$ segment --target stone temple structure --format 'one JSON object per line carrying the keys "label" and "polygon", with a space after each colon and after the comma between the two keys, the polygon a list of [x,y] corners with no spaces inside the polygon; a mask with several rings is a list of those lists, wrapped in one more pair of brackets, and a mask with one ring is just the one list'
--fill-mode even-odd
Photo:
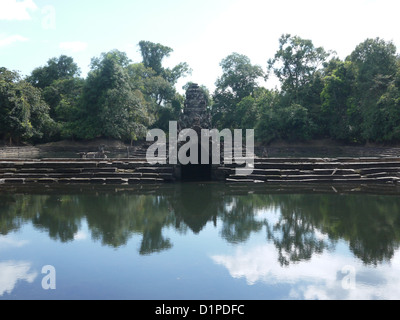
{"label": "stone temple structure", "polygon": [[191,84],[186,93],[186,99],[183,113],[178,124],[180,131],[184,129],[192,129],[196,131],[199,137],[202,129],[211,129],[212,124],[211,121],[211,114],[207,107],[206,98],[203,91],[198,84]]}
{"label": "stone temple structure", "polygon": [[[200,179],[207,180],[211,180],[212,169],[211,160],[210,158],[210,164],[204,165],[201,164],[201,154],[206,150],[203,150],[200,143],[201,139],[202,129],[212,129],[212,120],[210,110],[207,109],[207,102],[203,91],[198,84],[191,84],[186,93],[186,98],[184,110],[178,122],[178,131],[180,132],[185,129],[192,129],[196,132],[199,139],[198,143],[198,156],[199,154],[198,164],[183,165],[180,169],[181,173],[179,177],[183,180],[196,180]],[[209,148],[208,153],[211,155]]]}

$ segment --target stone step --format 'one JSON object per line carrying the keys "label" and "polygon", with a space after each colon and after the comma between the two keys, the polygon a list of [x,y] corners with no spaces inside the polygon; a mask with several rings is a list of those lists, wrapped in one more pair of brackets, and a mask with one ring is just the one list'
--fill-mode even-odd
{"label": "stone step", "polygon": [[173,167],[140,167],[135,170],[136,172],[147,173],[173,173]]}
{"label": "stone step", "polygon": [[388,177],[384,178],[371,178],[349,179],[319,179],[313,178],[315,179],[293,180],[268,180],[268,183],[284,183],[282,182],[291,183],[327,183],[348,184],[352,183],[356,184],[365,183],[396,183],[400,180],[396,180],[399,178],[391,177]]}
{"label": "stone step", "polygon": [[156,172],[152,173],[139,173],[143,176],[140,178],[159,178],[159,176],[160,174]]}
{"label": "stone step", "polygon": [[[145,184],[157,184],[166,182],[163,180],[165,179],[155,178],[141,178],[139,183],[142,184],[142,183]],[[131,184],[130,181],[129,183]]]}
{"label": "stone step", "polygon": [[369,174],[379,173],[383,172],[392,173],[400,173],[400,168],[394,167],[376,168],[369,168],[365,167],[367,168],[360,169],[360,173],[364,175]]}
{"label": "stone step", "polygon": [[353,175],[304,175],[297,175],[281,176],[282,181],[283,180],[307,180],[311,179],[324,180],[334,180],[341,179],[345,180],[352,179],[362,179],[361,175],[355,174]]}
{"label": "stone step", "polygon": [[327,169],[333,169],[331,170],[340,169],[351,169],[355,170],[378,169],[382,171],[385,168],[396,168],[400,171],[400,162],[396,163],[392,162],[383,163],[385,162],[358,163],[356,162],[354,163],[349,163],[345,164],[341,163],[255,163],[255,169],[266,169],[289,170],[293,169],[304,170]]}
{"label": "stone step", "polygon": [[162,179],[167,182],[171,182],[176,180],[173,174],[174,173],[160,173],[159,176],[160,179]]}
{"label": "stone step", "polygon": [[[122,170],[135,170],[138,168],[145,167],[149,165],[147,162],[114,162],[113,161],[112,166]],[[104,164],[103,166],[109,166]],[[100,167],[103,165],[99,165]],[[111,166],[111,164],[108,165]]]}
{"label": "stone step", "polygon": [[228,178],[240,180],[245,180],[249,179],[266,181],[277,180],[283,181],[306,180],[314,179],[319,181],[322,180],[330,181],[340,179],[346,180],[353,179],[361,179],[361,175],[355,175],[335,176],[313,175],[304,175],[282,176],[275,176],[257,175],[252,175],[254,174],[246,176],[244,175],[232,175]]}
{"label": "stone step", "polygon": [[93,174],[100,173],[105,174],[105,173],[109,174],[113,174],[118,173],[116,168],[98,168],[96,169],[29,169],[13,170],[9,172],[0,172],[0,176],[2,174],[10,174],[8,173],[21,174],[29,175],[38,174],[72,174],[76,175],[83,174]]}
{"label": "stone step", "polygon": [[264,181],[260,181],[249,179],[241,179],[227,178],[226,181],[228,183],[244,183],[253,184],[257,182],[262,182]]}
{"label": "stone step", "polygon": [[138,178],[142,177],[143,173],[108,173],[96,172],[94,173],[44,173],[38,174],[34,173],[26,174],[27,173],[22,174],[18,173],[0,174],[0,178],[34,178],[36,179],[41,178],[51,178],[55,179],[68,178],[75,178],[73,177],[80,178]]}
{"label": "stone step", "polygon": [[381,172],[377,173],[367,174],[363,175],[364,176],[367,178],[380,178],[389,177],[393,177],[393,172]]}
{"label": "stone step", "polygon": [[97,162],[26,162],[22,163],[16,163],[16,167],[25,168],[23,169],[30,168],[60,168],[64,169],[77,168],[96,168],[97,166]]}
{"label": "stone step", "polygon": [[324,164],[302,163],[260,163],[256,162],[254,165],[255,169],[272,170],[314,170],[315,168],[324,169],[336,169],[338,165],[334,164]]}
{"label": "stone step", "polygon": [[267,181],[271,179],[281,179],[280,176],[276,176],[260,175],[238,175],[234,174],[229,176],[228,179],[241,180],[256,180]]}
{"label": "stone step", "polygon": [[0,174],[5,173],[13,172],[17,172],[17,169],[15,168],[1,168],[0,170]]}
{"label": "stone step", "polygon": [[324,175],[342,175],[353,174],[357,173],[356,170],[352,169],[314,169],[312,172],[312,173]]}
{"label": "stone step", "polygon": [[0,184],[23,184],[25,183],[25,179],[21,178],[7,178],[5,179],[0,179]]}

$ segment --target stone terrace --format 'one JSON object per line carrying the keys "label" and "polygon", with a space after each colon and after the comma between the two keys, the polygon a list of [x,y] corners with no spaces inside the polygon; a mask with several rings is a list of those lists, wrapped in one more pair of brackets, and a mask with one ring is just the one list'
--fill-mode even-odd
{"label": "stone terrace", "polygon": [[67,184],[131,184],[162,183],[174,181],[174,167],[170,166],[151,166],[144,160],[121,159],[115,160],[93,159],[55,159],[27,160],[9,159],[7,160],[0,160],[0,183],[5,184],[18,184],[41,183],[48,184],[52,183]]}

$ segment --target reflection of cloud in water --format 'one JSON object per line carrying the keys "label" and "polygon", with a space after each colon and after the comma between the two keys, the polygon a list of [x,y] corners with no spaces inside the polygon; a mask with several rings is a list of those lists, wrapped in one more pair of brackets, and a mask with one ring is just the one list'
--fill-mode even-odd
{"label": "reflection of cloud in water", "polygon": [[279,217],[280,219],[281,213],[280,208],[270,208],[266,209],[261,209],[255,210],[254,215],[255,220],[260,222],[267,221],[270,225],[274,225],[279,222]]}
{"label": "reflection of cloud in water", "polygon": [[74,236],[74,239],[75,241],[86,240],[88,237],[87,233],[83,231],[81,231],[77,232]]}
{"label": "reflection of cloud in water", "polygon": [[[270,244],[249,249],[244,247],[239,247],[233,256],[211,256],[214,262],[227,268],[233,278],[245,278],[249,286],[261,282],[270,285],[291,285],[292,289],[288,293],[287,299],[318,299],[339,300],[344,299],[359,300],[383,299],[387,300],[400,298],[400,251],[396,252],[390,264],[383,264],[377,267],[370,267],[362,265],[351,257],[333,253],[325,253],[321,255],[314,255],[310,261],[303,262],[282,268],[278,262],[278,255],[273,245]],[[356,273],[356,288],[352,290],[343,290],[342,281],[349,273],[342,273],[344,266],[354,266]]]}
{"label": "reflection of cloud in water", "polygon": [[0,297],[5,293],[10,294],[13,290],[18,281],[26,281],[31,284],[36,278],[38,274],[35,272],[31,272],[31,263],[25,262],[17,262],[10,261],[6,262],[0,262]]}
{"label": "reflection of cloud in water", "polygon": [[10,247],[15,247],[19,248],[29,243],[29,241],[23,240],[16,240],[9,236],[0,236],[0,249],[7,249]]}

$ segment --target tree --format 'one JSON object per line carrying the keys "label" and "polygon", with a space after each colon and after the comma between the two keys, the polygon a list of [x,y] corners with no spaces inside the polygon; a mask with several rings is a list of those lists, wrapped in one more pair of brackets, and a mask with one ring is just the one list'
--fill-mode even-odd
{"label": "tree", "polygon": [[224,92],[229,91],[235,99],[239,101],[247,96],[252,95],[254,91],[258,86],[258,80],[264,76],[264,73],[261,67],[256,65],[252,65],[250,60],[247,56],[236,53],[234,53],[223,59],[220,65],[223,71],[223,75],[217,80],[216,85],[218,91]]}
{"label": "tree", "polygon": [[381,114],[381,117],[384,121],[381,130],[382,140],[386,142],[400,141],[400,58],[397,63],[397,70],[395,78],[391,82],[388,87],[386,92],[381,96],[377,104],[379,110]]}
{"label": "tree", "polygon": [[79,78],[74,78],[70,79],[57,80],[43,90],[42,95],[43,99],[47,102],[50,108],[50,116],[56,121],[65,122],[71,120],[70,110],[74,110],[76,111],[79,100],[82,93],[82,89],[84,85],[84,80]]}
{"label": "tree", "polygon": [[132,81],[139,84],[146,98],[149,110],[156,115],[155,127],[167,130],[169,121],[178,120],[183,105],[182,98],[176,91],[175,86],[179,79],[191,73],[191,70],[187,63],[181,63],[171,69],[163,67],[163,60],[169,56],[174,51],[170,48],[160,44],[147,41],[141,41],[139,45],[141,53],[143,59],[142,64],[133,65],[129,67],[129,71]]}
{"label": "tree", "polygon": [[274,59],[268,60],[268,66],[269,72],[273,71],[281,83],[283,93],[289,97],[289,103],[304,104],[304,92],[308,86],[312,84],[314,77],[323,64],[332,53],[326,51],[321,47],[315,47],[311,40],[306,40],[294,35],[286,34],[279,39],[279,49],[275,55]]}
{"label": "tree", "polygon": [[14,140],[17,143],[24,140],[34,139],[32,140],[43,139],[44,135],[50,136],[54,127],[54,123],[48,114],[49,108],[46,103],[42,100],[40,90],[34,87],[25,81],[22,80],[18,73],[10,71],[5,68],[0,68],[0,135],[9,139],[11,145]]}
{"label": "tree", "polygon": [[76,63],[73,60],[73,58],[63,55],[58,58],[53,58],[48,61],[46,66],[37,68],[33,70],[31,75],[27,79],[27,81],[37,88],[43,89],[51,85],[54,81],[64,79],[69,79],[80,76],[80,70]]}
{"label": "tree", "polygon": [[357,46],[347,60],[353,63],[355,69],[356,79],[354,96],[356,103],[355,110],[360,116],[360,122],[356,125],[360,126],[361,140],[378,141],[382,138],[381,129],[385,121],[382,117],[382,112],[378,107],[377,103],[380,98],[388,89],[396,74],[397,68],[397,61],[396,46],[391,42],[386,42],[379,38],[374,39],[368,39]]}
{"label": "tree", "polygon": [[147,68],[153,69],[157,76],[164,76],[164,69],[162,65],[164,58],[169,57],[174,50],[164,45],[154,43],[149,41],[140,41],[139,44],[140,49],[143,60],[143,65]]}
{"label": "tree", "polygon": [[311,133],[311,129],[313,125],[309,118],[308,110],[304,107],[297,104],[293,104],[288,107],[279,108],[277,111],[278,120],[277,118],[278,125],[278,129],[280,133],[280,138],[284,140],[291,141],[305,141],[310,139]]}
{"label": "tree", "polygon": [[240,114],[243,114],[243,111],[244,103],[238,115],[237,111],[238,111],[237,107],[241,100],[252,95],[258,87],[258,80],[264,76],[264,73],[261,67],[256,65],[252,65],[250,60],[247,56],[236,53],[234,53],[223,59],[220,65],[223,71],[223,75],[216,81],[216,89],[213,96],[214,104],[212,110],[214,123],[221,128],[239,128],[241,121]]}
{"label": "tree", "polygon": [[83,86],[84,80],[79,78],[80,70],[72,58],[64,55],[57,58],[53,58],[48,61],[46,66],[41,67],[34,69],[32,73],[26,80],[35,87],[43,90],[42,97],[50,108],[49,112],[50,116],[55,122],[55,126],[54,139],[65,138],[70,138],[73,134],[71,125],[77,118],[78,105]]}
{"label": "tree", "polygon": [[145,136],[146,128],[151,118],[146,111],[144,98],[141,92],[131,87],[129,77],[126,69],[129,63],[129,61],[124,53],[115,50],[110,52],[102,54],[100,58],[96,58],[92,60],[91,69],[83,89],[82,102],[82,115],[83,120],[81,121],[78,136],[87,139],[92,139],[98,137],[106,137],[118,139],[132,140]]}
{"label": "tree", "polygon": [[277,90],[273,91],[263,89],[262,94],[257,97],[258,109],[259,114],[257,118],[256,127],[255,132],[257,140],[264,143],[269,143],[280,136],[278,124],[277,110],[280,106],[280,95]]}
{"label": "tree", "polygon": [[336,60],[334,69],[324,78],[324,87],[321,93],[322,107],[322,111],[325,116],[329,134],[329,136],[335,139],[350,142],[357,140],[358,133],[354,131],[354,117],[358,115],[352,113],[353,107],[352,108],[355,80],[354,69],[351,62],[344,62]]}
{"label": "tree", "polygon": [[181,63],[174,67],[173,69],[165,68],[162,65],[164,59],[170,56],[173,51],[174,50],[166,46],[148,41],[140,41],[139,44],[140,49],[143,60],[143,64],[146,68],[150,68],[154,71],[156,76],[160,76],[167,81],[172,85],[175,85],[180,78],[185,76],[191,72],[191,71],[187,63]]}

